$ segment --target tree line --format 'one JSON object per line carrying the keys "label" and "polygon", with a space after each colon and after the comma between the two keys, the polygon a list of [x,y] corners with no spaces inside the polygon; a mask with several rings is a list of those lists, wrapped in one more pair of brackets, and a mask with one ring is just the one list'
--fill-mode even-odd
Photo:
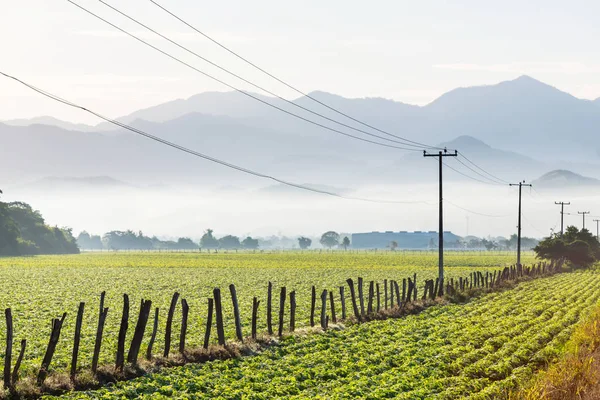
{"label": "tree line", "polygon": [[29,204],[22,202],[0,202],[0,255],[6,256],[48,254],[68,254],[79,253],[79,249],[70,228],[62,228],[47,225],[40,212],[32,208]]}

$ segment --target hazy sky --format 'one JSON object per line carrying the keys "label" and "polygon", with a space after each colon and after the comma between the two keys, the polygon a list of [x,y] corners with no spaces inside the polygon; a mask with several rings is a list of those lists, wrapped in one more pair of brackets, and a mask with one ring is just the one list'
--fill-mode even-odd
{"label": "hazy sky", "polygon": [[[314,1],[292,2],[269,0],[201,2],[189,0],[159,1],[198,27],[275,74],[308,91],[319,89],[351,97],[379,96],[422,105],[454,87],[494,83],[527,74],[582,98],[600,98],[600,54],[596,51],[600,30],[600,1],[424,1]],[[0,70],[17,75],[61,96],[81,103],[110,116],[119,116],[147,106],[209,90],[223,91],[227,89],[124,36],[64,0],[0,0],[0,61]],[[195,51],[287,97],[296,97],[162,12],[147,0],[108,1]],[[53,103],[5,79],[0,79],[0,120],[45,115],[75,121],[96,122],[86,115]],[[241,84],[146,32],[94,0],[73,0],[184,58],[199,68],[246,88]]]}

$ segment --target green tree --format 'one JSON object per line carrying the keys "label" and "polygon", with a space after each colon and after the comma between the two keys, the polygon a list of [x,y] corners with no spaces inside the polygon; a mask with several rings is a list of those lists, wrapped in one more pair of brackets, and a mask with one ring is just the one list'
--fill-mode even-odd
{"label": "green tree", "polygon": [[341,244],[345,251],[349,247],[351,243],[350,244],[350,240],[346,235],[343,240]]}
{"label": "green tree", "polygon": [[219,246],[219,241],[214,237],[212,229],[208,229],[201,238],[200,242],[200,246],[201,248],[210,249],[217,249]]}
{"label": "green tree", "polygon": [[225,249],[237,249],[241,247],[241,244],[239,238],[235,236],[231,235],[228,235],[223,237],[218,240],[219,246],[220,248]]}
{"label": "green tree", "polygon": [[309,238],[303,237],[299,237],[301,238],[298,238],[299,247],[302,249],[306,249],[310,247],[312,243],[312,240]]}
{"label": "green tree", "polygon": [[321,236],[320,243],[325,247],[331,248],[340,244],[340,235],[336,232],[332,231],[328,231]]}
{"label": "green tree", "polygon": [[250,237],[248,237],[244,239],[241,244],[244,249],[256,249],[259,247],[259,243],[257,239],[254,239]]}
{"label": "green tree", "polygon": [[579,230],[573,226],[569,226],[563,235],[555,234],[543,239],[534,249],[537,257],[542,259],[557,260],[564,258],[569,261],[572,266],[581,268],[589,266],[600,259],[600,244],[592,234],[586,229]]}
{"label": "green tree", "polygon": [[390,251],[395,251],[398,246],[398,242],[396,241],[391,241],[389,245],[387,246],[392,250]]}

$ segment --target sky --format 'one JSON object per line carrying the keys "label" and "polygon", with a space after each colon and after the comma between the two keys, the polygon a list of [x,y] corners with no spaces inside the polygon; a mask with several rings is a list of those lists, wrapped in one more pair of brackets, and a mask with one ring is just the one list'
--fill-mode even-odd
{"label": "sky", "polygon": [[[189,0],[159,0],[162,4],[198,28],[269,71],[305,91],[322,90],[348,97],[383,97],[407,103],[424,105],[455,87],[492,84],[526,74],[581,98],[592,99],[600,97],[600,54],[596,50],[600,29],[600,1],[507,1],[497,2],[465,1],[324,1],[309,0],[294,3],[271,0],[200,2]],[[228,89],[125,36],[65,0],[0,0],[0,70],[17,76],[37,86],[106,115],[116,117],[156,104],[206,91],[224,91]],[[207,58],[287,98],[296,98],[297,94],[269,79],[172,18],[147,0],[106,1]],[[48,115],[74,122],[97,123],[94,117],[55,103],[3,77],[0,81],[0,120]],[[249,87],[145,31],[95,0],[72,0],[200,68],[244,90]]]}

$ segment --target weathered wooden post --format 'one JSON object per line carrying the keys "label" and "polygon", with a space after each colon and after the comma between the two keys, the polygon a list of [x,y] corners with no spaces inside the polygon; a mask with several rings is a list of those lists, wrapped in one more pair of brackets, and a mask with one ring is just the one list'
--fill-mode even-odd
{"label": "weathered wooden post", "polygon": [[252,328],[251,335],[252,339],[256,340],[257,336],[257,322],[259,302],[256,296],[253,299],[252,324]]}
{"label": "weathered wooden post", "polygon": [[[394,307],[394,280],[390,280],[389,282],[390,288],[390,308],[393,309]],[[397,299],[397,304],[399,304],[400,303],[400,299]]]}
{"label": "weathered wooden post", "polygon": [[346,310],[345,301],[344,286],[340,286],[339,288],[340,294],[340,298],[342,314],[341,318],[344,320],[346,319]]}
{"label": "weathered wooden post", "polygon": [[376,287],[377,305],[376,312],[379,313],[380,311],[380,305],[381,307],[380,300],[380,286],[378,282],[376,283]]}
{"label": "weathered wooden post", "polygon": [[290,332],[294,332],[295,330],[295,314],[297,305],[296,304],[296,292],[291,290],[290,295]]}
{"label": "weathered wooden post", "polygon": [[124,366],[125,356],[125,346],[126,334],[128,329],[129,311],[129,298],[127,294],[124,294],[123,297],[124,302],[121,322],[118,337],[118,341],[116,359],[115,367],[117,371],[122,371]]}
{"label": "weathered wooden post", "polygon": [[335,309],[334,296],[333,291],[330,291],[329,294],[330,303],[332,320],[333,323],[337,323],[337,321]]}
{"label": "weathered wooden post", "polygon": [[400,305],[400,295],[399,286],[398,282],[394,280],[393,282],[394,288],[396,295],[397,303],[399,307]]}
{"label": "weathered wooden post", "polygon": [[279,320],[279,322],[278,337],[282,337],[283,333],[284,319],[285,304],[286,294],[286,287],[281,287],[280,296]]}
{"label": "weathered wooden post", "polygon": [[312,285],[311,292],[311,301],[310,320],[310,324],[313,328],[315,324],[314,319],[316,304],[316,287]]}
{"label": "weathered wooden post", "polygon": [[151,300],[146,300],[142,299],[140,305],[140,309],[134,333],[128,354],[127,359],[128,362],[134,365],[137,365],[139,350],[140,350],[145,330],[149,316],[152,304]]}
{"label": "weathered wooden post", "polygon": [[154,320],[152,332],[150,340],[147,348],[146,357],[147,361],[152,359],[152,354],[153,348],[156,338],[158,325],[159,313],[159,308],[157,307],[156,306],[155,311]]}
{"label": "weathered wooden post", "polygon": [[358,308],[356,298],[353,281],[350,277],[347,281],[350,291],[352,304],[355,317],[357,321],[357,322],[361,322],[361,317]]}
{"label": "weathered wooden post", "polygon": [[16,363],[13,370],[12,377],[12,385],[16,384],[19,378],[19,371],[24,355],[26,348],[26,343],[27,343],[25,339],[24,338],[21,342],[21,346],[19,355]]}
{"label": "weathered wooden post", "polygon": [[[59,340],[62,327],[67,314],[65,312],[61,319],[53,319],[52,325],[52,329],[50,338],[49,343],[40,368],[37,378],[37,382],[40,387],[43,384],[47,376],[49,367],[51,363],[57,344]],[[107,314],[103,314],[104,316]]]}
{"label": "weathered wooden post", "polygon": [[172,325],[175,311],[178,301],[179,297],[179,293],[175,292],[172,297],[167,317],[165,335],[165,346],[163,354],[163,357],[167,358],[169,356],[171,343],[172,329]]}
{"label": "weathered wooden post", "polygon": [[234,315],[234,319],[236,328],[236,333],[237,339],[241,342],[243,342],[243,336],[241,322],[239,307],[235,286],[232,283],[229,287],[232,299]]}
{"label": "weathered wooden post", "polygon": [[[76,322],[74,337],[74,343],[73,347],[71,363],[70,376],[71,380],[74,380],[77,370],[77,363],[80,343],[82,323],[83,316],[85,304],[84,302],[80,302],[77,315]],[[7,355],[9,354],[7,350]],[[6,375],[6,369],[5,372]]]}
{"label": "weathered wooden post", "polygon": [[359,276],[358,281],[358,294],[360,306],[361,317],[364,317],[365,313],[364,301],[363,286],[363,278]]}
{"label": "weathered wooden post", "polygon": [[180,337],[179,350],[180,354],[185,355],[185,347],[187,331],[188,322],[189,306],[186,299],[182,299],[182,322],[180,332]]}
{"label": "weathered wooden post", "polygon": [[203,348],[208,350],[209,345],[211,329],[212,325],[213,313],[213,306],[214,302],[213,298],[208,298],[208,313],[207,317],[205,335]]}
{"label": "weathered wooden post", "polygon": [[388,307],[388,294],[387,279],[384,279],[384,309],[387,309]]}
{"label": "weathered wooden post", "polygon": [[272,321],[272,283],[268,281],[268,286],[267,305],[266,309],[267,315],[267,327],[268,333],[269,335],[273,335]]}
{"label": "weathered wooden post", "polygon": [[372,315],[373,311],[374,291],[374,281],[370,281],[369,288],[368,300],[367,313]]}
{"label": "weathered wooden post", "polygon": [[11,308],[6,308],[5,310],[6,328],[7,332],[6,341],[6,347],[4,363],[4,388],[7,389],[12,387],[11,378],[12,349],[13,343],[13,324],[12,313]]}
{"label": "weathered wooden post", "polygon": [[92,372],[95,374],[97,370],[101,348],[103,333],[105,322],[107,316],[108,308],[104,307],[105,298],[105,294],[104,290],[101,294],[99,316],[98,325],[96,335],[95,346],[93,355],[92,366]]}
{"label": "weathered wooden post", "polygon": [[225,338],[222,307],[220,288],[214,288],[213,293],[215,309],[217,330],[218,342],[220,346],[225,346]]}
{"label": "weathered wooden post", "polygon": [[321,304],[322,302],[321,309],[321,319],[320,317],[321,325],[322,329],[326,330],[326,321],[327,313],[326,315],[327,297],[327,290],[323,290],[322,294],[321,295]]}

